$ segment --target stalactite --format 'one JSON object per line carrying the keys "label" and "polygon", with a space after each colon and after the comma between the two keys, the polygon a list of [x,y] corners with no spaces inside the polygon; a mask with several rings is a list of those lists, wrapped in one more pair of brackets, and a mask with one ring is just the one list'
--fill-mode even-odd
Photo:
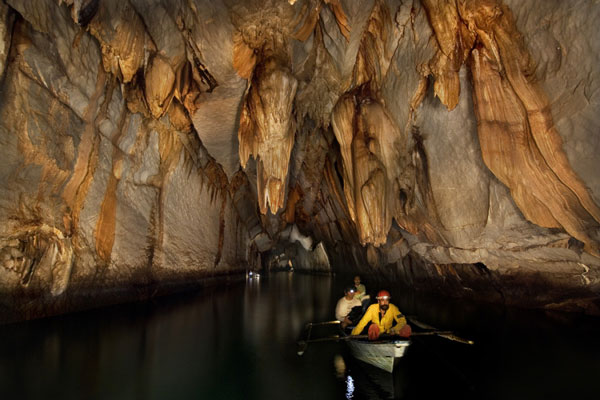
{"label": "stalactite", "polygon": [[329,126],[332,111],[342,91],[342,80],[339,72],[335,66],[331,55],[327,50],[324,43],[323,32],[319,25],[315,29],[311,52],[303,64],[301,70],[295,74],[301,77],[306,76],[311,78],[308,82],[302,82],[302,78],[300,78],[297,97],[295,103],[298,121],[300,126],[306,121],[315,121],[318,126],[325,128]]}
{"label": "stalactite", "polygon": [[339,145],[343,164],[343,171],[344,193],[350,217],[354,221],[356,221],[356,214],[353,190],[354,176],[354,165],[352,159],[352,143],[354,136],[355,110],[355,101],[353,95],[347,94],[340,99],[334,108],[332,116],[332,127]]}
{"label": "stalactite", "polygon": [[123,164],[125,162],[123,153],[118,146],[119,142],[122,138],[124,134],[124,127],[128,118],[126,110],[124,109],[120,118],[119,124],[111,140],[114,145],[112,156],[112,166],[97,222],[95,231],[96,251],[102,260],[109,263],[115,239],[115,232],[117,221],[117,188],[122,176]]}
{"label": "stalactite", "polygon": [[243,39],[242,35],[239,31],[234,34],[233,62],[233,66],[239,76],[245,79],[249,79],[255,66],[257,57],[254,51]]}
{"label": "stalactite", "polygon": [[266,214],[268,206],[274,214],[284,206],[285,193],[290,156],[294,141],[294,123],[292,117],[292,108],[297,86],[297,81],[286,67],[274,58],[268,58],[257,66],[254,72],[251,85],[245,100],[238,135],[240,146],[240,160],[244,167],[251,154],[257,159],[257,182],[259,206],[262,214]]}
{"label": "stalactite", "polygon": [[[297,40],[306,41],[313,32],[319,19],[322,8],[323,2],[327,4],[334,15],[338,27],[341,33],[348,42],[350,38],[350,28],[348,22],[347,17],[339,0],[309,0],[308,3],[305,3],[299,17],[304,19],[303,24],[298,28],[294,34],[294,36]],[[312,3],[316,1],[316,5]]]}
{"label": "stalactite", "polygon": [[152,115],[156,119],[160,118],[169,108],[174,94],[176,77],[174,72],[167,59],[159,54],[154,54],[148,64],[148,66],[145,70],[145,75],[144,80],[145,86],[144,91],[145,95],[145,99]]}
{"label": "stalactite", "polygon": [[364,245],[370,243],[378,246],[385,243],[396,205],[392,191],[392,184],[397,173],[398,154],[396,148],[402,137],[399,130],[380,103],[364,95],[369,91],[358,90],[355,94],[342,97],[336,106],[332,118],[332,127],[340,147],[344,168],[344,192],[350,215],[357,226],[360,243]]}
{"label": "stalactite", "polygon": [[221,260],[223,249],[225,234],[225,226],[226,222],[225,217],[226,206],[230,197],[232,192],[236,193],[234,187],[239,185],[243,185],[239,176],[234,181],[233,177],[231,184],[228,180],[223,168],[213,160],[210,160],[202,171],[202,175],[206,178],[204,186],[206,189],[212,191],[211,196],[211,201],[216,201],[220,194],[221,203],[219,215],[219,226],[217,247],[213,267],[216,268]]}
{"label": "stalactite", "polygon": [[485,163],[499,179],[511,189],[511,195],[525,216],[534,223],[546,227],[562,227],[571,235],[585,243],[585,247],[588,252],[599,255],[598,244],[592,232],[596,230],[600,221],[600,209],[595,203],[584,184],[571,167],[562,146],[562,140],[553,123],[548,99],[536,80],[534,64],[516,27],[510,10],[499,2],[490,2],[484,7],[477,7],[478,4],[460,1],[460,12],[470,30],[476,33],[479,40],[477,49],[472,52],[470,65],[473,79],[475,109],[478,121],[478,132]]}
{"label": "stalactite", "polygon": [[[90,33],[98,39],[102,52],[102,58],[105,71],[119,77],[124,83],[131,82],[138,70],[143,66],[145,59],[145,48],[151,45],[151,41],[147,37],[143,22],[130,4],[119,0],[112,0],[104,2],[100,2],[98,11],[87,27]],[[105,26],[115,27],[107,31]]]}
{"label": "stalactite", "polygon": [[376,0],[373,6],[366,28],[363,32],[359,49],[353,73],[354,86],[357,87],[368,83],[373,91],[377,92],[381,86],[390,64],[392,56],[392,51],[388,47],[388,43],[392,28],[392,22],[390,12],[384,1]]}
{"label": "stalactite", "polygon": [[437,53],[428,65],[430,71],[434,78],[434,93],[449,110],[453,110],[457,106],[460,93],[460,85],[458,73],[467,58],[475,40],[474,34],[467,29],[464,23],[460,18],[455,1],[437,0],[423,0],[422,2],[425,7],[439,47]]}
{"label": "stalactite", "polygon": [[484,162],[499,179],[510,188],[512,197],[527,219],[543,227],[561,227],[574,237],[584,242],[589,252],[598,254],[598,245],[593,233],[600,221],[600,209],[593,200],[584,184],[571,167],[562,147],[562,140],[553,124],[549,102],[535,78],[535,65],[516,26],[511,11],[500,0],[479,1],[458,0],[454,1],[423,0],[439,49],[428,66],[435,79],[434,92],[450,111],[457,105],[460,89],[458,81],[458,71],[468,58],[474,89],[474,103],[478,124],[478,131]]}

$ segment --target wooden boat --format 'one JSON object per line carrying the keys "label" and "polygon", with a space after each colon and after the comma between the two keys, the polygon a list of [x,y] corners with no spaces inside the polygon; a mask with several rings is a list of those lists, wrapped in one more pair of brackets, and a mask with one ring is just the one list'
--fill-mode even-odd
{"label": "wooden boat", "polygon": [[348,345],[352,354],[355,358],[391,373],[395,364],[400,358],[404,356],[405,352],[411,343],[411,340],[401,339],[370,341],[367,339],[354,339],[345,341]]}
{"label": "wooden boat", "polygon": [[[353,356],[359,360],[391,373],[397,360],[403,356],[406,350],[411,343],[410,339],[401,339],[394,336],[382,335],[378,341],[369,341],[367,335],[350,336],[347,332],[343,331],[340,326],[340,321],[328,321],[324,322],[308,323],[305,328],[303,337],[305,338],[298,341],[298,355],[303,355],[309,343],[328,341],[337,341],[341,340],[347,343]],[[316,338],[311,338],[313,328],[319,326],[335,326],[338,334],[331,336]]]}
{"label": "wooden boat", "polygon": [[[308,323],[305,328],[303,337],[305,338],[298,341],[298,355],[303,355],[306,350],[309,343],[333,341],[345,341],[348,345],[353,356],[358,359],[390,373],[392,372],[395,364],[405,353],[411,342],[409,339],[402,339],[395,336],[381,335],[377,341],[372,341],[368,340],[368,335],[364,335],[350,336],[348,333],[341,330],[340,321],[328,321],[326,322]],[[473,341],[459,337],[450,331],[442,331],[417,321],[417,325],[428,330],[420,332],[412,332],[411,336],[421,336],[434,335],[446,339],[466,344],[473,345]],[[331,336],[315,338],[311,338],[312,330],[316,326],[335,326],[338,334]],[[416,320],[411,319],[414,324]]]}

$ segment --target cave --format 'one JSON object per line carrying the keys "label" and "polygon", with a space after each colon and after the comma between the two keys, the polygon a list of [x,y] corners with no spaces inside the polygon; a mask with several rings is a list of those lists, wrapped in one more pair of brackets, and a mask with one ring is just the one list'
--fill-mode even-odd
{"label": "cave", "polygon": [[347,278],[359,274],[378,287],[385,283],[400,291],[492,307],[512,307],[567,319],[600,317],[600,47],[595,25],[600,18],[600,5],[590,0],[217,0],[2,0],[0,10],[0,323],[8,324],[134,302],[147,302],[170,295],[211,290],[247,280],[249,273],[265,277],[276,272]]}

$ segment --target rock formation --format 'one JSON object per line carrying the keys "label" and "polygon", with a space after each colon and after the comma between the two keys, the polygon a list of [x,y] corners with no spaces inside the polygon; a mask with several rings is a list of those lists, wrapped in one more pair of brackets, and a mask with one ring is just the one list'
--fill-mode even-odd
{"label": "rock formation", "polygon": [[287,1],[127,0],[6,0],[0,4],[0,152],[0,311],[9,318],[26,318],[154,295],[187,284],[241,274],[247,269],[288,262],[300,269],[376,274],[414,288],[526,306],[600,314],[600,180],[599,176],[600,50],[594,30],[600,6],[590,1],[531,0],[291,0]]}

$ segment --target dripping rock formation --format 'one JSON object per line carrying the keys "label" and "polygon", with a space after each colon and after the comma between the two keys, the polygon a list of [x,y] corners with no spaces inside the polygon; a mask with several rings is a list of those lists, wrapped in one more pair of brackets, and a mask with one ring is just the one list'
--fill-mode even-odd
{"label": "dripping rock formation", "polygon": [[372,274],[415,289],[509,304],[600,315],[600,48],[595,26],[600,17],[599,2],[547,0],[216,0],[5,0],[0,5],[0,313],[7,319],[30,318],[132,299],[145,298],[192,284],[241,275],[248,269],[292,266],[300,270]]}

